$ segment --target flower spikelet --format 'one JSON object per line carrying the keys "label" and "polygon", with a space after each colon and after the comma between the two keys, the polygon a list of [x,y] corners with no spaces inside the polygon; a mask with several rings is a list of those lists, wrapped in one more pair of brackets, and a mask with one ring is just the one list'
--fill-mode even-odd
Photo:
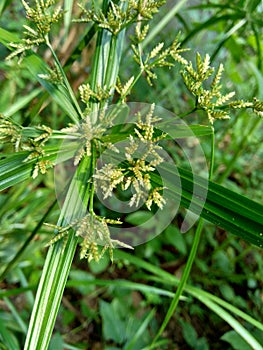
{"label": "flower spikelet", "polygon": [[252,105],[253,111],[253,112],[257,114],[258,116],[263,117],[263,101],[261,101],[256,98],[254,98],[253,107]]}
{"label": "flower spikelet", "polygon": [[127,6],[122,0],[118,5],[112,1],[109,2],[109,6],[106,14],[100,9],[95,9],[94,3],[90,9],[85,9],[83,5],[79,5],[83,12],[82,18],[76,21],[83,22],[89,22],[91,21],[97,24],[98,26],[107,30],[114,35],[116,35],[126,27],[133,23],[140,21],[147,21],[151,19],[154,13],[158,12],[159,7],[163,5],[166,1],[162,0],[157,1],[151,0],[146,1],[142,0],[129,0]]}
{"label": "flower spikelet", "polygon": [[153,104],[146,115],[142,115],[138,111],[134,129],[134,134],[129,136],[128,145],[124,149],[125,162],[124,160],[121,165],[108,163],[104,165],[101,169],[97,169],[94,176],[96,189],[101,189],[105,198],[112,196],[114,190],[119,185],[124,192],[130,187],[133,193],[128,205],[138,207],[141,202],[149,200],[147,204],[148,209],[154,203],[162,209],[164,201],[161,200],[161,195],[159,190],[154,191],[154,187],[151,182],[151,174],[156,171],[156,167],[164,161],[159,151],[163,148],[157,143],[167,136],[163,134],[156,136],[154,124],[162,120],[154,114],[155,105]]}
{"label": "flower spikelet", "polygon": [[153,190],[150,194],[145,204],[146,204],[147,208],[150,210],[153,203],[155,203],[159,208],[163,209],[163,207],[166,202],[164,198],[163,197],[160,192],[163,191],[164,188],[162,187],[157,187],[153,189]]}
{"label": "flower spikelet", "polygon": [[108,164],[107,164],[99,170],[98,170],[94,176],[95,180],[95,184],[99,184],[99,188],[102,189],[103,195],[104,195],[104,199],[112,195],[113,190],[117,187],[117,185],[123,182],[124,178],[124,174],[123,171],[125,170],[114,165],[110,163]]}
{"label": "flower spikelet", "polygon": [[214,71],[214,68],[210,66],[210,58],[208,54],[206,54],[203,60],[201,56],[198,52],[196,58],[196,70],[193,66],[191,62],[186,65],[181,73],[185,84],[187,88],[196,98],[196,108],[202,109],[207,113],[208,119],[211,124],[217,119],[225,119],[229,118],[229,113],[222,109],[223,108],[231,106],[231,102],[230,101],[235,94],[235,92],[231,92],[226,94],[221,94],[222,87],[220,83],[221,78],[224,68],[222,64],[220,64],[210,85],[210,88],[207,88],[208,83],[207,81],[212,75]]}
{"label": "flower spikelet", "polygon": [[[16,49],[6,59],[10,59],[18,55],[23,54],[28,50],[32,49],[36,46],[38,46],[42,43],[47,42],[47,36],[50,31],[53,24],[58,22],[63,16],[63,12],[60,6],[56,7],[52,6],[58,1],[56,0],[35,0],[35,6],[30,7],[28,3],[24,0],[21,0],[26,12],[27,18],[31,23],[29,25],[25,25],[24,37],[21,42],[17,43],[11,43],[10,46]],[[48,75],[46,78],[48,79]]]}
{"label": "flower spikelet", "polygon": [[0,140],[5,143],[16,143],[16,151],[18,147],[18,144],[20,143],[21,135],[21,128],[10,120],[5,119],[5,118],[0,115]]}
{"label": "flower spikelet", "polygon": [[[82,237],[80,257],[81,259],[86,258],[90,261],[92,260],[99,261],[108,248],[111,260],[113,260],[113,250],[115,246],[119,245],[126,248],[133,249],[132,247],[124,243],[117,240],[112,240],[110,236],[110,232],[108,224],[113,224],[117,225],[123,223],[118,220],[109,219],[98,216],[94,214],[88,214],[77,223],[76,224],[76,236]],[[103,248],[100,253],[98,247],[100,244]]]}

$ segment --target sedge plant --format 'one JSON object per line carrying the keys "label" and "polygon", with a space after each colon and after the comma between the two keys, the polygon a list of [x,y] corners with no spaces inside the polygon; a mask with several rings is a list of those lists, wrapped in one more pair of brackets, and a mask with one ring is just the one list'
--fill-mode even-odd
{"label": "sedge plant", "polygon": [[[53,41],[53,28],[59,25],[64,17],[65,33],[69,35],[71,12],[74,2],[67,2],[69,12],[64,11],[59,0],[37,0],[30,2],[22,0],[27,19],[22,38],[17,38],[6,30],[0,29],[1,42],[11,51],[6,59],[26,67],[41,86],[11,110],[2,113],[0,125],[0,139],[8,147],[12,145],[13,152],[9,158],[4,154],[0,162],[0,189],[5,189],[29,178],[36,182],[40,175],[46,175],[58,161],[73,159],[73,174],[67,187],[57,223],[46,222],[45,227],[53,236],[46,245],[48,250],[36,296],[24,346],[24,350],[47,349],[50,341],[61,301],[75,253],[79,246],[80,258],[98,262],[108,252],[112,262],[116,256],[130,261],[153,274],[155,279],[162,279],[177,287],[176,293],[167,293],[172,300],[165,318],[149,348],[156,348],[160,337],[174,313],[184,291],[198,299],[217,314],[221,315],[244,339],[254,349],[261,349],[262,345],[237,321],[230,315],[229,311],[251,323],[262,331],[262,327],[257,321],[210,294],[187,285],[187,281],[196,256],[205,219],[260,247],[263,243],[263,206],[212,182],[215,147],[213,122],[220,120],[229,119],[233,110],[250,110],[257,115],[259,122],[263,115],[263,103],[256,97],[251,101],[234,98],[235,92],[224,93],[224,87],[221,81],[224,68],[222,63],[215,69],[211,64],[209,55],[196,54],[193,60],[188,59],[189,52],[181,46],[178,32],[170,44],[162,42],[152,45],[150,39],[155,37],[157,31],[150,28],[151,20],[165,2],[161,0],[138,1],[128,0],[116,2],[105,0],[101,3],[79,4],[79,17],[72,19],[78,25],[85,26],[84,33],[75,47],[75,53],[95,39],[95,46],[90,75],[75,90],[68,79],[68,69],[74,62],[74,54],[63,64],[56,51]],[[127,253],[116,251],[116,246],[133,250],[133,245],[119,237],[111,237],[111,227],[122,227],[125,218],[111,215],[107,217],[98,208],[96,194],[99,190],[103,199],[111,199],[115,193],[131,193],[127,204],[136,211],[143,202],[149,212],[164,211],[167,202],[181,194],[180,205],[200,215],[188,260],[180,281],[168,274]],[[158,101],[154,101],[143,111],[137,110],[132,120],[125,120],[129,110],[128,100],[139,79],[146,79],[150,89],[154,89],[154,83],[158,78],[158,69],[179,67],[181,78],[189,92],[193,96],[194,106],[180,116],[182,120],[190,114],[202,112],[208,122],[185,128],[164,119],[156,106]],[[162,152],[173,138],[185,138],[192,136],[192,131],[196,137],[208,136],[211,141],[208,180],[179,167],[177,174],[166,162]],[[68,118],[60,128],[54,129],[47,124],[25,126],[11,117],[21,105],[26,105],[43,90],[48,92]],[[125,51],[131,53],[138,71],[123,82],[119,72]],[[99,167],[98,160],[104,152],[109,152],[110,157]],[[193,191],[196,185],[200,193],[207,190],[207,195],[200,199]],[[50,55],[47,63],[41,55],[43,49]],[[10,263],[2,274],[2,278],[13,268]],[[174,7],[173,15],[180,7],[182,1]],[[125,146],[120,150],[117,144],[125,141]],[[167,132],[172,125],[173,137]],[[142,288],[131,283],[130,288]],[[158,170],[163,172],[162,178]]]}

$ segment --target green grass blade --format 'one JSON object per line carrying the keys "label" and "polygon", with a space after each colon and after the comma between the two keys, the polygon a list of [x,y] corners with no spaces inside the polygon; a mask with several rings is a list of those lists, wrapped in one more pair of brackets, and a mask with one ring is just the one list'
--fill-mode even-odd
{"label": "green grass blade", "polygon": [[[112,280],[94,279],[92,280],[70,280],[66,283],[68,287],[78,287],[80,284],[85,286],[92,285],[107,287],[113,287],[139,291],[143,293],[155,294],[161,296],[172,298],[174,297],[175,293],[165,289],[131,281],[123,280]],[[190,285],[186,285],[185,290],[188,293],[198,299],[200,294],[203,300],[212,300],[216,304],[229,311],[263,332],[263,324],[241,310],[229,303],[218,297],[197,287],[194,287]],[[159,277],[158,281],[159,283],[178,286],[180,280],[174,276],[159,268],[132,255],[121,250],[115,251],[115,257],[129,261],[135,265],[150,272]],[[184,295],[180,299],[181,301],[187,299]],[[3,292],[3,296],[7,295]]]}
{"label": "green grass blade", "polygon": [[0,161],[0,191],[1,191],[17,184],[27,179],[32,175],[33,163],[31,162],[23,162],[26,158],[28,156],[28,152],[21,152],[14,154],[10,155]]}
{"label": "green grass blade", "polygon": [[8,307],[17,323],[20,327],[21,331],[26,334],[27,328],[26,324],[25,323],[21,317],[19,313],[15,307],[6,296],[4,299],[5,304],[8,306]]}
{"label": "green grass blade", "polygon": [[263,344],[260,344],[245,327],[242,326],[240,322],[237,321],[234,317],[221,307],[212,301],[201,296],[199,296],[199,300],[203,302],[206,306],[229,324],[251,347],[251,349],[256,350],[262,350]]}
{"label": "green grass blade", "polygon": [[[208,136],[212,135],[213,131],[213,130],[211,126],[197,125],[184,125],[178,124],[175,129],[173,124],[171,129],[169,130],[169,134],[167,138],[171,138],[174,139],[192,137],[193,137],[194,134],[196,137],[201,137]],[[169,122],[159,123],[160,128],[164,127],[169,128]]]}
{"label": "green grass blade", "polygon": [[85,28],[83,33],[79,40],[76,44],[74,49],[71,54],[66,61],[64,65],[64,68],[66,72],[76,60],[79,59],[80,56],[85,47],[87,47],[91,40],[94,36],[96,33],[96,25],[94,24],[89,28],[88,26]]}
{"label": "green grass blade", "polygon": [[201,295],[203,299],[208,299],[214,302],[238,317],[243,319],[245,321],[263,332],[263,324],[244,312],[238,308],[222,299],[203,290],[196,288],[197,287],[187,286],[187,291],[192,295],[197,298]]}
{"label": "green grass blade", "polygon": [[207,30],[207,28],[219,22],[226,22],[230,20],[235,21],[240,19],[241,21],[243,18],[243,14],[237,13],[233,13],[235,14],[228,14],[216,17],[214,16],[210,18],[204,22],[196,26],[181,42],[182,46],[186,44],[192,37],[198,33],[203,30]]}
{"label": "green grass blade", "polygon": [[[12,332],[7,329],[2,321],[0,319],[0,332],[2,340],[3,341],[5,346],[7,346],[3,349],[14,350],[20,350],[18,343]],[[0,344],[1,346],[1,341]]]}
{"label": "green grass blade", "polygon": [[145,284],[124,280],[107,280],[97,279],[93,279],[91,280],[69,280],[67,283],[67,287],[78,287],[79,285],[84,286],[89,285],[102,286],[115,287],[118,289],[122,289],[120,288],[131,290],[136,290],[145,293],[153,294],[161,296],[172,297],[174,296],[174,293],[164,289],[146,285]]}
{"label": "green grass blade", "polygon": [[[80,118],[79,111],[74,106],[75,101],[73,101],[69,91],[65,87],[61,85],[59,86],[55,85],[40,77],[41,74],[48,74],[48,66],[41,57],[34,53],[30,53],[23,60],[24,65],[32,74],[37,81],[48,91],[51,96],[65,112],[76,124]],[[10,42],[19,42],[19,40],[16,36],[9,32],[1,28],[0,29],[0,42],[7,47],[9,47]]]}
{"label": "green grass blade", "polygon": [[41,91],[40,89],[34,89],[29,95],[19,98],[11,107],[4,111],[1,111],[2,115],[6,118],[10,117],[21,109],[23,108],[29,103],[36,97],[38,96]]}
{"label": "green grass blade", "polygon": [[0,41],[4,46],[9,47],[9,44],[12,42],[18,42],[20,41],[17,35],[4,29],[0,27]]}
{"label": "green grass blade", "polygon": [[[135,265],[149,272],[158,277],[157,279],[153,279],[160,283],[165,284],[177,286],[179,284],[180,280],[173,275],[162,269],[150,263],[120,249],[115,251],[115,258],[129,261],[130,263]],[[202,300],[212,300],[216,304],[220,305],[222,308],[226,309],[237,316],[249,323],[263,332],[263,324],[260,322],[254,319],[249,315],[237,308],[231,304],[214,295],[199,288],[191,286],[187,284],[186,285],[184,290],[195,298],[199,298],[200,294],[202,296]]]}
{"label": "green grass blade", "polygon": [[150,322],[153,318],[155,314],[155,309],[152,309],[148,314],[147,316],[142,322],[139,328],[136,332],[136,333],[133,337],[125,347],[124,350],[133,350],[136,343],[140,338],[146,330]]}
{"label": "green grass blade", "polygon": [[[37,160],[33,159],[25,162],[24,161],[30,153],[27,152],[16,152],[18,153],[6,154],[2,154],[1,157],[4,158],[0,160],[0,192],[23,181],[31,177],[35,164]],[[54,147],[44,147],[47,155],[42,158],[46,160],[49,160],[54,163],[57,159],[58,154],[63,153],[63,159],[60,155],[61,160],[66,160],[74,157],[75,149],[72,144],[69,149],[64,147],[62,151],[59,148],[59,144]]]}
{"label": "green grass blade", "polygon": [[29,245],[43,224],[46,220],[48,216],[53,209],[57,203],[56,199],[50,206],[46,212],[43,216],[39,221],[35,228],[24,242],[22,246],[20,248],[16,253],[16,255],[12,258],[3,271],[0,275],[0,281],[1,281],[5,278],[8,273],[17,263],[22,255]]}
{"label": "green grass blade", "polygon": [[47,66],[45,62],[41,58],[35,54],[31,54],[24,58],[23,62],[24,64],[32,74],[38,81],[49,93],[54,101],[56,101],[58,104],[64,111],[72,120],[74,123],[78,124],[80,116],[72,103],[70,94],[68,92],[63,86],[57,86],[39,77],[40,74],[48,74]]}

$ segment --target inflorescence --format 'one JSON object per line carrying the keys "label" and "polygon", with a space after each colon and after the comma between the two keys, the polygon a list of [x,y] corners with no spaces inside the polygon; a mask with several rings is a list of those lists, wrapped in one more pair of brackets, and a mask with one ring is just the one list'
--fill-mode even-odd
{"label": "inflorescence", "polygon": [[[162,147],[159,142],[167,135],[156,132],[160,118],[154,115],[154,103],[145,117],[138,112],[134,127],[121,154],[120,149],[105,136],[114,123],[114,112],[107,115],[103,109],[97,113],[96,118],[92,117],[90,105],[94,104],[106,106],[115,91],[119,94],[118,102],[123,103],[140,77],[144,76],[151,87],[157,78],[156,69],[163,67],[171,68],[178,62],[181,66],[181,74],[186,87],[195,98],[195,110],[201,110],[205,112],[211,125],[216,119],[228,119],[230,109],[251,108],[258,116],[263,117],[263,102],[255,98],[253,101],[233,100],[235,92],[223,93],[221,80],[224,67],[221,63],[216,71],[210,64],[210,58],[207,53],[203,58],[197,52],[195,65],[181,55],[188,50],[181,48],[178,35],[167,48],[162,41],[156,45],[147,53],[144,43],[150,28],[148,22],[165,2],[164,0],[129,0],[116,2],[109,1],[108,8],[101,11],[93,0],[90,10],[81,5],[82,14],[78,22],[92,22],[102,29],[108,31],[113,39],[124,29],[135,23],[135,31],[131,39],[131,46],[133,57],[139,68],[137,76],[131,76],[125,83],[118,77],[115,86],[98,85],[92,89],[90,84],[86,83],[79,87],[80,100],[85,104],[82,112],[79,106],[81,119],[78,124],[70,125],[62,130],[56,131],[45,125],[28,128],[22,126],[7,118],[0,116],[0,140],[14,145],[15,151],[27,151],[28,155],[23,162],[35,162],[32,173],[33,179],[40,173],[44,174],[53,165],[48,157],[46,143],[53,138],[54,133],[59,133],[63,137],[69,135],[80,143],[75,155],[74,166],[78,165],[82,158],[87,156],[97,160],[102,150],[108,149],[124,157],[120,163],[108,162],[100,168],[94,167],[91,181],[93,190],[101,188],[104,198],[110,197],[119,189],[125,191],[130,189],[132,194],[128,205],[138,207],[143,202],[150,211],[154,205],[162,209],[167,201],[163,196],[164,187],[155,186],[152,178],[158,167],[164,160],[161,154]],[[28,21],[21,41],[9,44],[14,50],[6,59],[11,59],[19,55],[21,59],[27,52],[44,43],[51,50],[54,60],[53,68],[48,68],[48,74],[39,75],[40,78],[48,80],[53,85],[63,84],[70,90],[70,85],[49,41],[49,34],[53,25],[63,17],[63,12],[57,0],[34,0],[34,6],[30,6],[28,2],[22,0]],[[65,227],[51,225],[58,233],[47,245],[53,244],[67,236],[71,227],[76,231],[75,235],[82,238],[80,257],[98,261],[108,249],[112,260],[113,248],[117,245],[128,248],[133,248],[122,242],[111,239],[108,224],[121,225],[120,221],[101,217],[93,213],[93,203],[88,215]],[[101,245],[102,249],[97,248]]]}

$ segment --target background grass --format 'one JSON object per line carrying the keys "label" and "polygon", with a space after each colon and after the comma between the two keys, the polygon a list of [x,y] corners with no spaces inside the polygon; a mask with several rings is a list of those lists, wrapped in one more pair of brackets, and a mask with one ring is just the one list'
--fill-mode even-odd
{"label": "background grass", "polygon": [[[98,263],[81,261],[75,256],[60,309],[50,349],[142,349],[148,346],[159,328],[169,307],[176,283],[175,277],[180,278],[192,245],[195,227],[182,236],[178,229],[182,219],[180,213],[163,233],[151,241],[136,247],[133,255],[121,252],[117,253],[113,265],[107,256]],[[234,328],[214,311],[210,311],[213,305],[210,297],[202,295],[203,290],[209,292],[249,315],[259,322],[263,321],[262,293],[263,259],[262,250],[207,222],[204,226],[202,239],[188,285],[200,288],[200,297],[188,288],[159,343],[159,349],[251,349]],[[0,320],[0,342],[2,349],[21,349],[23,344],[38,282],[40,277],[46,254],[44,245],[51,237],[39,222],[55,222],[59,214],[59,209],[55,203],[53,175],[50,170],[47,175],[28,180],[2,192],[0,198],[0,248],[1,274],[12,261],[12,266],[1,283]],[[225,66],[224,79],[227,91],[237,90],[237,98],[263,98],[262,55],[262,3],[258,1],[216,1],[211,4],[204,1],[191,1],[185,3],[148,44],[151,48],[159,41],[172,42],[176,31],[181,30],[182,46],[192,48],[187,57],[194,57],[195,52],[210,53],[216,65],[223,61]],[[225,186],[262,204],[262,159],[263,155],[262,122],[249,112],[238,112],[228,121],[218,121],[214,124],[216,139],[215,170],[214,180]],[[171,70],[162,68],[151,90],[144,79],[139,79],[129,101],[153,102],[180,115],[193,107],[193,101],[180,78],[179,69]],[[71,85],[76,93],[78,85],[89,77],[95,45],[93,40],[84,49],[77,44],[83,27],[69,26],[69,17],[64,20],[68,27],[70,40],[57,28],[53,34],[59,38],[57,50],[59,57],[70,67],[74,57],[78,58],[68,72]],[[1,45],[0,84],[0,112],[5,113],[21,98],[25,98],[39,87],[24,65],[3,61],[9,51]],[[11,118],[25,126],[45,123],[56,129],[60,129],[69,121],[65,113],[42,89],[38,95],[21,104]],[[5,1],[2,6],[1,27],[18,35],[24,22],[22,5],[16,1]],[[137,70],[128,51],[121,65],[120,74],[123,81]],[[253,324],[239,315],[238,320],[262,345],[262,332],[257,324]],[[175,5],[169,0],[152,22],[153,29],[167,16]],[[204,116],[200,113],[187,117],[205,123]],[[11,151],[9,146],[0,145],[2,156]],[[21,248],[26,245],[22,255],[13,260]],[[47,52],[43,51],[46,61],[51,60]],[[72,13],[77,14],[78,9],[74,7]],[[203,147],[209,151],[209,143]]]}

